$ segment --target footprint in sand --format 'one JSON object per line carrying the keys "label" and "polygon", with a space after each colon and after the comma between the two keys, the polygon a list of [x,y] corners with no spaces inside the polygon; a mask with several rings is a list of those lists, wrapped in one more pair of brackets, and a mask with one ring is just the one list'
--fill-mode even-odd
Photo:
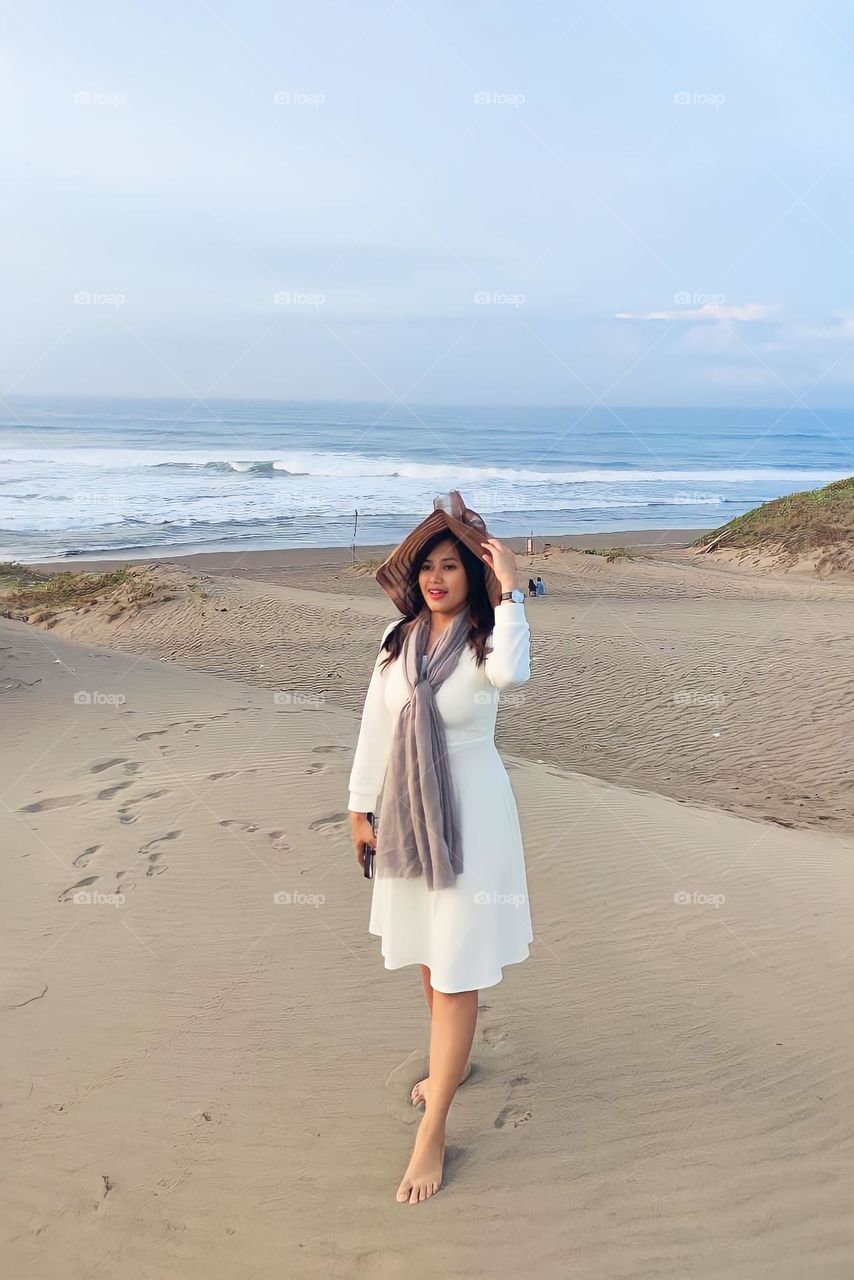
{"label": "footprint in sand", "polygon": [[313,748],[313,753],[318,754],[332,754],[348,752],[348,754],[350,749],[341,745],[326,745]]}
{"label": "footprint in sand", "polygon": [[131,781],[117,783],[97,793],[96,798],[100,801],[112,799],[115,795],[133,785]]}
{"label": "footprint in sand", "polygon": [[503,1042],[507,1039],[508,1033],[505,1027],[497,1023],[482,1027],[482,1038],[485,1044],[491,1048],[495,1047]]}
{"label": "footprint in sand", "polygon": [[117,765],[127,763],[126,758],[113,758],[95,765],[88,771],[92,774],[97,774],[102,772]]}
{"label": "footprint in sand", "polygon": [[142,742],[147,741],[158,736],[163,736],[169,731],[166,729],[155,731],[150,731],[137,735],[136,740]]}
{"label": "footprint in sand", "polygon": [[146,853],[154,846],[160,843],[176,840],[182,834],[181,830],[173,830],[160,837],[155,837],[140,848],[139,853],[142,855]]}
{"label": "footprint in sand", "polygon": [[532,1112],[528,1109],[513,1104],[509,1104],[504,1106],[495,1118],[494,1127],[500,1129],[508,1126],[517,1127],[528,1122],[532,1117]]}
{"label": "footprint in sand", "polygon": [[324,831],[331,828],[334,829],[342,827],[348,820],[348,813],[340,812],[315,820],[309,824],[309,830],[316,831]]}
{"label": "footprint in sand", "polygon": [[[182,834],[182,830],[173,830],[160,837],[156,837],[140,847],[138,853],[139,858],[145,858],[149,864],[146,870],[146,876],[160,875],[169,868],[165,865],[158,865],[163,855],[163,850],[155,850],[155,846],[178,839]],[[123,869],[116,872],[117,882],[127,875],[128,871]],[[122,886],[122,891],[129,891],[136,887],[135,881]]]}
{"label": "footprint in sand", "polygon": [[161,798],[163,796],[169,794],[169,790],[165,788],[159,790],[153,791],[136,798],[129,798],[122,807],[123,810],[139,805],[153,799]]}
{"label": "footprint in sand", "polygon": [[92,857],[103,847],[99,845],[95,845],[89,847],[74,859],[72,865],[77,866],[84,867],[91,857]]}
{"label": "footprint in sand", "polygon": [[89,886],[95,883],[100,878],[97,876],[89,876],[79,881],[58,895],[59,902],[67,902],[73,894],[78,890]]}
{"label": "footprint in sand", "polygon": [[156,799],[169,793],[168,789],[162,789],[157,791],[151,792],[137,798],[129,798],[117,811],[118,821],[124,825],[131,825],[139,820],[139,814],[132,811],[134,806],[140,805],[150,800]]}
{"label": "footprint in sand", "polygon": [[76,805],[86,800],[84,795],[69,795],[56,797],[32,803],[22,807],[17,811],[21,813],[36,813]]}
{"label": "footprint in sand", "polygon": [[429,1068],[429,1055],[423,1050],[414,1050],[396,1067],[390,1072],[385,1081],[386,1103],[387,1114],[407,1125],[411,1126],[419,1122],[421,1112],[412,1105],[410,1094],[414,1084],[427,1075]]}
{"label": "footprint in sand", "polygon": [[[272,848],[278,852],[284,852],[290,849],[291,845],[287,839],[287,832],[279,830],[264,832],[270,842]],[[260,829],[257,824],[246,823],[235,820],[222,820],[219,825],[225,829],[252,834],[257,833]]]}
{"label": "footprint in sand", "polygon": [[251,774],[253,774],[257,771],[254,767],[249,769],[219,772],[208,775],[206,780],[228,780],[235,777]]}
{"label": "footprint in sand", "polygon": [[313,762],[305,772],[307,776],[312,776],[321,772],[327,771],[328,767],[324,764],[320,762]]}

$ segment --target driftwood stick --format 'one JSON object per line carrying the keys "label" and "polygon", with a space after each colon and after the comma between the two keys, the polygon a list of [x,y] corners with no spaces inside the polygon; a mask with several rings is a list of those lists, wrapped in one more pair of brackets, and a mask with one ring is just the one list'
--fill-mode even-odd
{"label": "driftwood stick", "polygon": [[727,530],[711,541],[698,549],[699,553],[707,553],[717,547],[719,543],[727,537],[731,531]]}

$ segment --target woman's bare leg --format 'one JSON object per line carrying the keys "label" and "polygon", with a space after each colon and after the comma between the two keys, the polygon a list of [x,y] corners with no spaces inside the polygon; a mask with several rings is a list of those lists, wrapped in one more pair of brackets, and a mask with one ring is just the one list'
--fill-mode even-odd
{"label": "woman's bare leg", "polygon": [[428,966],[422,964],[420,967],[423,986],[429,1010],[432,1016],[433,1002],[433,990],[431,982],[431,972]]}
{"label": "woman's bare leg", "polygon": [[397,1202],[413,1204],[429,1198],[441,1187],[444,1155],[446,1122],[449,1109],[469,1057],[474,1035],[478,1010],[478,991],[447,993],[433,990],[430,1055],[429,1093],[409,1164],[396,1196]]}
{"label": "woman's bare leg", "polygon": [[[429,1076],[415,1083],[411,1091],[411,1100],[413,1105],[417,1106],[426,1103],[429,1086]],[[432,1017],[434,992],[431,982],[431,971],[427,965],[420,965],[422,981],[429,1010]],[[463,1083],[468,1079],[471,1069],[471,1064],[469,1059],[466,1063],[459,1084]]]}

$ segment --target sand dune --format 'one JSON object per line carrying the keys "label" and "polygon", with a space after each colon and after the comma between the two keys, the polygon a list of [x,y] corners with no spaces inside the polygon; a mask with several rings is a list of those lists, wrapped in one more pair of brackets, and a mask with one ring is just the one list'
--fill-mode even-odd
{"label": "sand dune", "polygon": [[[203,644],[171,626],[147,629],[150,648],[171,645],[180,664],[80,643],[18,622],[0,621],[0,692],[4,708],[3,903],[3,1273],[11,1277],[324,1277],[512,1276],[774,1278],[851,1275],[851,842],[831,832],[792,830],[682,803],[507,753],[526,840],[536,939],[530,959],[483,996],[473,1075],[453,1106],[446,1189],[416,1210],[393,1202],[417,1118],[405,1098],[423,1063],[427,1028],[415,971],[384,972],[376,940],[366,934],[368,887],[356,871],[342,810],[357,720],[332,695],[356,696],[381,611],[361,597],[339,607],[351,633],[328,650],[337,601],[280,608],[282,587],[221,581],[212,586]],[[553,597],[530,608],[540,644],[567,603]],[[505,744],[541,711],[533,701],[503,710]],[[638,639],[612,649],[618,682],[645,653]],[[141,646],[146,619],[125,619],[113,642]],[[666,624],[683,656],[689,644],[674,601]],[[240,626],[220,632],[222,600],[240,604]],[[587,679],[605,688],[604,660],[587,658]],[[620,702],[603,705],[602,735]],[[796,631],[789,632],[788,662],[797,663]],[[323,663],[310,636],[323,632]]]}
{"label": "sand dune", "polygon": [[[535,674],[516,712],[500,716],[499,744],[526,759],[784,825],[854,834],[854,645],[851,625],[854,585],[734,569],[674,547],[615,560],[571,550],[520,562],[521,575],[543,573],[550,595],[530,603]],[[342,553],[325,563],[288,552],[226,557],[160,563],[149,570],[170,600],[113,615],[108,603],[59,621],[51,633],[180,662],[193,668],[270,687],[283,680],[309,697],[321,695],[357,713],[379,635],[394,612],[365,564],[353,570]]]}

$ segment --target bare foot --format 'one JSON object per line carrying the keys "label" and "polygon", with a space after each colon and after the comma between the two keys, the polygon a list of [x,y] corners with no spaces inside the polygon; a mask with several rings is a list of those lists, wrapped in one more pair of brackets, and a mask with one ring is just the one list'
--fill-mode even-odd
{"label": "bare foot", "polygon": [[[429,1091],[429,1076],[414,1084],[411,1093],[412,1106],[426,1105]],[[472,1067],[470,1059],[466,1064],[463,1074],[459,1082],[460,1085],[465,1083],[471,1073]]]}
{"label": "bare foot", "polygon": [[420,1123],[409,1164],[396,1194],[396,1202],[413,1204],[426,1200],[438,1191],[442,1183],[444,1152],[444,1126],[439,1130],[434,1130],[426,1119]]}

